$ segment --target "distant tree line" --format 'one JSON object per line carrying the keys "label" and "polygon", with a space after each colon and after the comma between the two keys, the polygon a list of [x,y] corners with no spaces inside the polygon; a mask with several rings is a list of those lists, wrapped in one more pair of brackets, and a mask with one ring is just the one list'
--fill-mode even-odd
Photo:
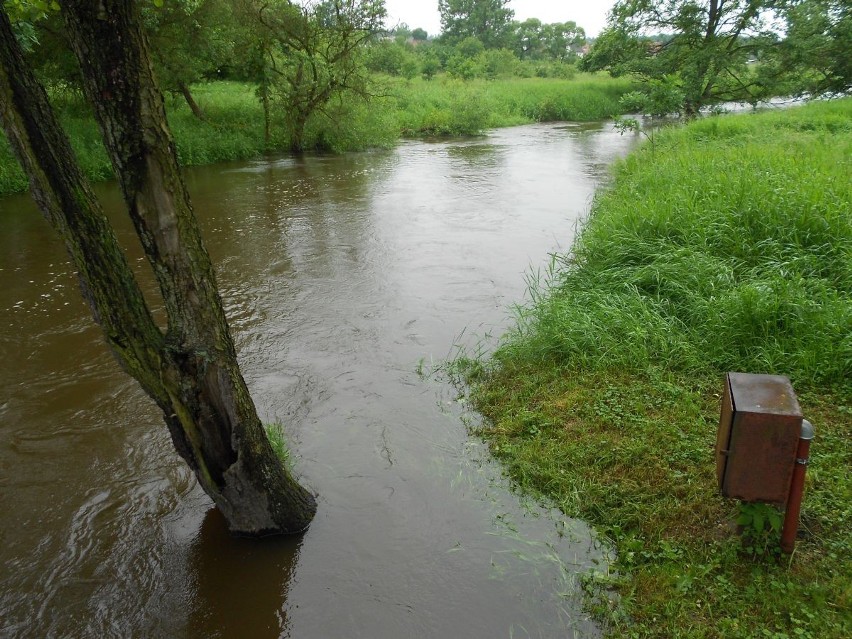
{"label": "distant tree line", "polygon": [[[509,0],[436,0],[443,32],[437,36],[407,25],[387,26],[384,0],[140,0],[159,83],[165,91],[183,98],[198,118],[205,118],[204,108],[193,98],[192,85],[205,80],[230,79],[254,83],[264,110],[267,134],[273,120],[283,121],[294,152],[303,149],[307,123],[315,113],[333,116],[336,104],[366,100],[377,93],[375,74],[430,79],[443,72],[463,80],[512,76],[571,77],[577,68],[638,78],[641,88],[626,98],[629,109],[643,112],[696,114],[702,108],[730,100],[755,102],[770,96],[849,92],[852,71],[852,4],[845,0],[619,0],[613,7],[607,29],[589,46],[584,29],[572,21],[546,24],[535,18],[517,22]],[[33,67],[46,84],[74,89],[80,86],[78,70],[65,40],[55,3],[50,0],[3,0]]]}
{"label": "distant tree line", "polygon": [[[388,30],[383,0],[140,0],[140,7],[161,89],[184,99],[197,118],[205,119],[204,107],[195,100],[191,86],[202,81],[228,79],[254,83],[265,114],[267,140],[272,121],[283,120],[293,151],[303,150],[307,122],[316,113],[332,114],[335,104],[368,99],[376,92],[374,74],[429,79],[442,72],[464,79],[506,76],[569,76],[586,39],[583,29],[572,22],[545,25],[535,18],[517,23],[505,0],[438,0],[444,32],[435,39],[422,29],[399,25]],[[79,69],[67,42],[56,2],[45,0],[3,0],[32,67],[49,87],[76,90],[81,86]]]}

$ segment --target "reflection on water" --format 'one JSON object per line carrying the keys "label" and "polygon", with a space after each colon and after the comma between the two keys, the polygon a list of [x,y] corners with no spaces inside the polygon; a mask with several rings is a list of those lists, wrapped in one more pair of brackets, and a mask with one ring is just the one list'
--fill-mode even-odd
{"label": "reflection on water", "polygon": [[217,509],[210,509],[205,516],[191,549],[190,564],[194,573],[194,597],[189,626],[195,636],[213,638],[276,638],[289,630],[284,610],[292,566],[296,563],[302,537],[280,537],[257,540],[235,539],[228,534],[225,520]]}
{"label": "reflection on water", "polygon": [[[187,179],[214,261],[246,377],[263,419],[285,423],[298,475],[319,495],[320,511],[304,537],[250,542],[226,536],[223,523],[174,452],[156,409],[111,360],[79,297],[72,269],[52,233],[25,197],[0,199],[0,389],[0,637],[204,637],[595,636],[595,627],[581,611],[575,576],[601,559],[594,538],[583,524],[519,500],[480,444],[469,441],[452,389],[417,376],[418,363],[442,359],[459,343],[499,334],[507,324],[507,307],[523,297],[523,272],[544,262],[549,251],[567,248],[606,166],[632,143],[607,127],[538,125],[494,132],[486,138],[433,143],[407,142],[390,152],[286,158],[192,170]],[[112,185],[98,187],[149,294],[153,284]]]}

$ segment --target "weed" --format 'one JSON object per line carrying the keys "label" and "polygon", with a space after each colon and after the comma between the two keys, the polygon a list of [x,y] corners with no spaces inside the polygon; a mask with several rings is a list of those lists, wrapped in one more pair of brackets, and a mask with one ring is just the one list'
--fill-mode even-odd
{"label": "weed", "polygon": [[742,529],[743,547],[745,552],[754,556],[775,554],[779,552],[778,539],[781,531],[783,520],[783,514],[776,508],[771,505],[763,503],[740,503],[739,512],[736,522]]}
{"label": "weed", "polygon": [[292,470],[292,461],[286,439],[283,425],[279,422],[274,422],[264,425],[265,432],[274,452],[284,466]]}

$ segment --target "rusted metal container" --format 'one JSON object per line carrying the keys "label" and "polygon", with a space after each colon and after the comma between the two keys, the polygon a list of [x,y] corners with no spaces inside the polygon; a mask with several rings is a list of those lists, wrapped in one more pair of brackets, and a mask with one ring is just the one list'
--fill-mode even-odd
{"label": "rusted metal container", "polygon": [[782,506],[787,501],[796,460],[796,453],[803,418],[799,404],[788,377],[740,373],[727,373],[716,445],[717,479],[723,495],[749,502],[761,501]]}

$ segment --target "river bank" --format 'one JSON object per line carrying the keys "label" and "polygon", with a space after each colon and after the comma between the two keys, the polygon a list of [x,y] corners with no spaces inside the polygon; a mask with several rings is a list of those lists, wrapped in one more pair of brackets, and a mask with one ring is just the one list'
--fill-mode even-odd
{"label": "river bank", "polygon": [[[388,148],[402,138],[478,135],[487,129],[537,122],[560,121],[588,122],[604,120],[620,112],[619,98],[633,87],[629,81],[592,74],[579,74],[573,79],[512,78],[508,79],[461,81],[442,76],[430,81],[393,78],[375,78],[374,97],[367,103],[352,101],[334,105],[325,113],[318,113],[309,121],[305,135],[305,147],[338,153],[373,148]],[[264,153],[286,151],[290,145],[282,115],[273,104],[269,142],[265,142],[263,110],[253,84],[222,81],[193,86],[193,96],[205,115],[204,121],[195,117],[180,95],[167,97],[167,111],[181,162],[185,166],[196,166],[261,157]],[[61,116],[84,172],[93,182],[112,178],[112,171],[89,108],[78,93],[62,92],[53,96],[54,104]],[[0,195],[27,190],[27,182],[4,139],[0,135]]]}
{"label": "river bank", "polygon": [[[449,369],[466,382],[469,403],[487,418],[479,432],[521,488],[594,525],[614,546],[618,558],[608,571],[593,574],[586,582],[592,608],[609,623],[613,637],[845,637],[851,633],[852,526],[849,437],[852,433],[852,167],[852,99],[775,112],[708,118],[685,127],[656,133],[652,142],[616,166],[613,186],[597,197],[590,217],[570,253],[554,256],[551,273],[531,281],[530,303],[518,310],[517,323],[490,359],[458,358]],[[782,374],[791,378],[806,417],[816,425],[798,545],[793,556],[779,555],[768,522],[743,538],[735,531],[740,506],[717,495],[713,454],[723,375],[728,370]]]}

